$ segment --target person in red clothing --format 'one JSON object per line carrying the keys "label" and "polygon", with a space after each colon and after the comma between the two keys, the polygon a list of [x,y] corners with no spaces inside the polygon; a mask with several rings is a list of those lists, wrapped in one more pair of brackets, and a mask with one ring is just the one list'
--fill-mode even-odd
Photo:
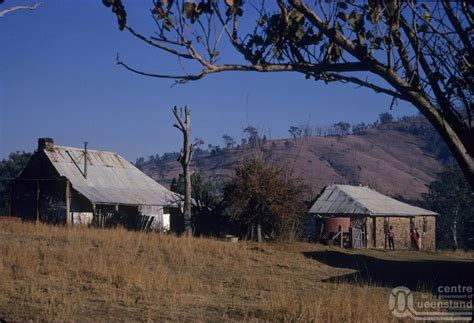
{"label": "person in red clothing", "polygon": [[388,233],[388,237],[389,249],[391,250],[395,250],[395,245],[394,241],[395,233],[393,229],[393,226],[390,226],[389,229]]}
{"label": "person in red clothing", "polygon": [[417,250],[419,250],[418,236],[416,231],[417,230],[413,229],[410,234],[411,242],[412,249]]}
{"label": "person in red clothing", "polygon": [[419,228],[415,228],[416,239],[417,249],[417,250],[421,250],[422,248],[422,241],[421,237],[422,238],[420,233],[418,229]]}

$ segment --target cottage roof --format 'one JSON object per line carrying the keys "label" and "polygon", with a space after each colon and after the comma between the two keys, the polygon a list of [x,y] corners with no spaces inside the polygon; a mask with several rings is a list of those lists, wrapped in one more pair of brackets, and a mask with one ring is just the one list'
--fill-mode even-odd
{"label": "cottage roof", "polygon": [[349,185],[331,184],[325,188],[311,208],[309,213],[325,215],[348,215],[355,214],[381,216],[404,216],[427,215],[438,215],[437,213],[418,207],[412,206],[389,197],[382,194],[365,186],[355,186]]}
{"label": "cottage roof", "polygon": [[73,188],[82,194],[93,203],[102,204],[159,205],[157,206],[176,205],[179,200],[179,196],[164,187],[138,169],[129,162],[115,152],[111,152],[92,150],[87,150],[87,177],[84,176],[84,150],[78,148],[53,145],[55,146],[43,150],[59,174],[67,178],[71,183]]}

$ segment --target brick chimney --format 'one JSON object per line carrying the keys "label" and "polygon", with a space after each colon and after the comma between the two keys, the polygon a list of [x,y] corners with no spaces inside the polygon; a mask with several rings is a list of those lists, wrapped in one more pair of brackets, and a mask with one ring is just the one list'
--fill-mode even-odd
{"label": "brick chimney", "polygon": [[54,148],[54,142],[52,138],[39,138],[38,141],[38,151],[45,150],[43,149],[50,150]]}

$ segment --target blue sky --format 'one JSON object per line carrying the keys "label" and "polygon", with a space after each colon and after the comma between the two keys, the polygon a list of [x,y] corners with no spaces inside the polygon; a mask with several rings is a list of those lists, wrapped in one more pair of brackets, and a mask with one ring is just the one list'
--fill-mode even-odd
{"label": "blue sky", "polygon": [[[150,71],[179,73],[181,69],[174,58],[147,46],[128,34],[118,30],[116,20],[111,11],[103,6],[101,0],[45,0],[36,11],[19,11],[0,18],[0,158],[6,157],[10,152],[18,150],[34,151],[38,137],[51,137],[60,145],[81,146],[87,139],[90,148],[116,151],[132,161],[141,156],[179,150],[181,142],[180,134],[173,126],[172,106],[189,105],[192,110],[192,136],[202,138],[206,143],[222,145],[222,136],[225,132],[240,141],[243,129],[248,125],[257,126],[267,137],[276,138],[288,137],[288,127],[307,122],[311,115],[311,125],[327,125],[341,121],[353,123],[374,121],[380,113],[389,110],[390,98],[350,85],[326,84],[307,80],[300,74],[288,74],[229,73],[209,76],[202,80],[172,87],[173,81],[144,77],[133,74],[115,64],[116,53],[129,64]],[[151,1],[135,0],[124,2],[129,12],[129,23],[145,33],[149,29],[147,11]],[[401,104],[390,112],[397,116],[417,113],[414,109],[406,104]],[[32,2],[9,0],[3,6]]]}

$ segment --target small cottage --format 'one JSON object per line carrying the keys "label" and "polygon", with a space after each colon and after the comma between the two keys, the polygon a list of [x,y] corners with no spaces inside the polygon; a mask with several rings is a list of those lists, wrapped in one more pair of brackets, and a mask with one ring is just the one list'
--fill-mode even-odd
{"label": "small cottage", "polygon": [[330,238],[337,235],[347,236],[347,246],[354,248],[388,248],[388,232],[391,225],[395,233],[395,249],[408,249],[412,247],[410,236],[410,231],[417,227],[421,235],[421,250],[434,250],[436,246],[436,237],[435,233],[437,213],[404,203],[384,195],[365,186],[357,186],[333,184],[325,187],[312,206],[309,213],[317,217],[318,226],[317,231],[320,237]]}
{"label": "small cottage", "polygon": [[119,224],[138,230],[154,229],[178,231],[182,230],[183,222],[179,212],[180,196],[170,191],[142,172],[117,153],[87,149],[87,143],[83,149],[56,145],[51,138],[39,138],[37,149],[25,167],[12,183],[11,214],[25,220],[40,221],[48,223],[61,223],[73,225],[91,225],[99,227],[107,227]]}

